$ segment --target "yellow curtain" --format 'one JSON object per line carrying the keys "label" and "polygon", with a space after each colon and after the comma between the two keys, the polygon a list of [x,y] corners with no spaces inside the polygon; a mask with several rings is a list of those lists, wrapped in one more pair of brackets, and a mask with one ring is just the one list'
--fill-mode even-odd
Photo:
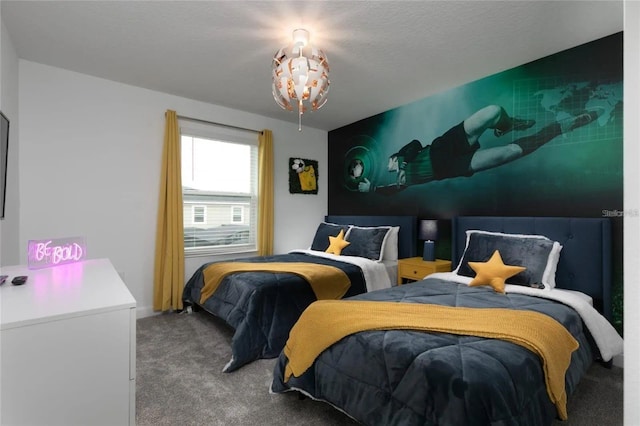
{"label": "yellow curtain", "polygon": [[165,116],[166,120],[163,151],[156,238],[154,277],[154,310],[159,311],[175,310],[182,309],[182,292],[184,285],[184,251],[183,208],[181,180],[180,138],[177,115],[175,111],[167,110]]}
{"label": "yellow curtain", "polygon": [[274,186],[273,146],[273,140],[272,131],[266,129],[259,135],[258,184],[259,189],[258,192],[259,199],[258,204],[258,227],[257,246],[259,255],[269,255],[273,254],[273,221]]}

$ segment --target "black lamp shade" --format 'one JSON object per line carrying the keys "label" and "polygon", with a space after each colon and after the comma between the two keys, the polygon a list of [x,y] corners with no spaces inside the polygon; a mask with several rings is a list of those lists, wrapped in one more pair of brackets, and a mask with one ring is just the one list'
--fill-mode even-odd
{"label": "black lamp shade", "polygon": [[427,241],[433,241],[437,240],[438,232],[437,220],[420,220],[419,224],[418,235],[418,239]]}

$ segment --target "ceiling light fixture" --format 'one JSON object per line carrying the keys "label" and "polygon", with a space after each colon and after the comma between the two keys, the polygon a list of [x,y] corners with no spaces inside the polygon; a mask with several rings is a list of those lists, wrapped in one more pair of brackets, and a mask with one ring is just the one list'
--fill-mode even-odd
{"label": "ceiling light fixture", "polygon": [[291,45],[279,49],[273,58],[272,69],[272,77],[273,81],[272,90],[275,101],[284,109],[292,112],[296,103],[298,110],[299,131],[301,131],[301,116],[310,107],[312,111],[320,109],[326,102],[329,89],[329,67],[327,58],[323,51],[314,47],[309,44],[309,32],[304,29],[295,29],[293,33],[293,41]]}

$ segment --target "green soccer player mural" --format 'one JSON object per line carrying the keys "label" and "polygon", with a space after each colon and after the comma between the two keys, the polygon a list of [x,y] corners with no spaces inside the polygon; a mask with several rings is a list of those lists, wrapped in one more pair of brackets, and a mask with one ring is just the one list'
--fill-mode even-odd
{"label": "green soccer player mural", "polygon": [[[496,105],[488,105],[474,113],[425,146],[419,140],[414,139],[388,158],[387,171],[394,174],[391,182],[372,182],[366,177],[359,181],[357,188],[360,193],[373,191],[383,194],[394,194],[410,186],[453,177],[467,176],[511,162],[533,152],[556,137],[593,122],[602,114],[604,108],[595,106],[576,115],[553,121],[532,134],[524,136],[500,146],[482,148],[480,142],[481,135],[490,128],[496,137],[501,137],[512,131],[525,131],[537,123],[531,119],[515,118],[508,115],[503,107]],[[363,174],[364,164],[357,158],[348,164],[348,176],[354,180]]]}
{"label": "green soccer player mural", "polygon": [[[443,223],[456,216],[554,216],[601,217],[610,211],[623,211],[623,149],[624,123],[623,38],[621,32],[461,85],[450,88],[333,130],[328,133],[328,212],[332,215],[406,215],[439,220]],[[613,217],[611,221],[613,232],[613,278],[617,286],[616,300],[621,301],[623,218]],[[437,256],[450,256],[450,241],[445,230],[438,241]],[[615,314],[620,316],[621,305]]]}

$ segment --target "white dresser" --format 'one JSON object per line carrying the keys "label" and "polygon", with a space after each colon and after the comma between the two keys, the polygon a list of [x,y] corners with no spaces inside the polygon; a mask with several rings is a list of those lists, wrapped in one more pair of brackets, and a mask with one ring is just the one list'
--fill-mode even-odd
{"label": "white dresser", "polygon": [[[38,270],[29,270],[24,266],[2,267],[0,273],[10,276],[0,288],[0,424],[4,426],[98,426],[135,425],[136,302],[108,259],[99,259]],[[21,286],[13,286],[10,281],[16,275],[28,275],[28,282]]]}

